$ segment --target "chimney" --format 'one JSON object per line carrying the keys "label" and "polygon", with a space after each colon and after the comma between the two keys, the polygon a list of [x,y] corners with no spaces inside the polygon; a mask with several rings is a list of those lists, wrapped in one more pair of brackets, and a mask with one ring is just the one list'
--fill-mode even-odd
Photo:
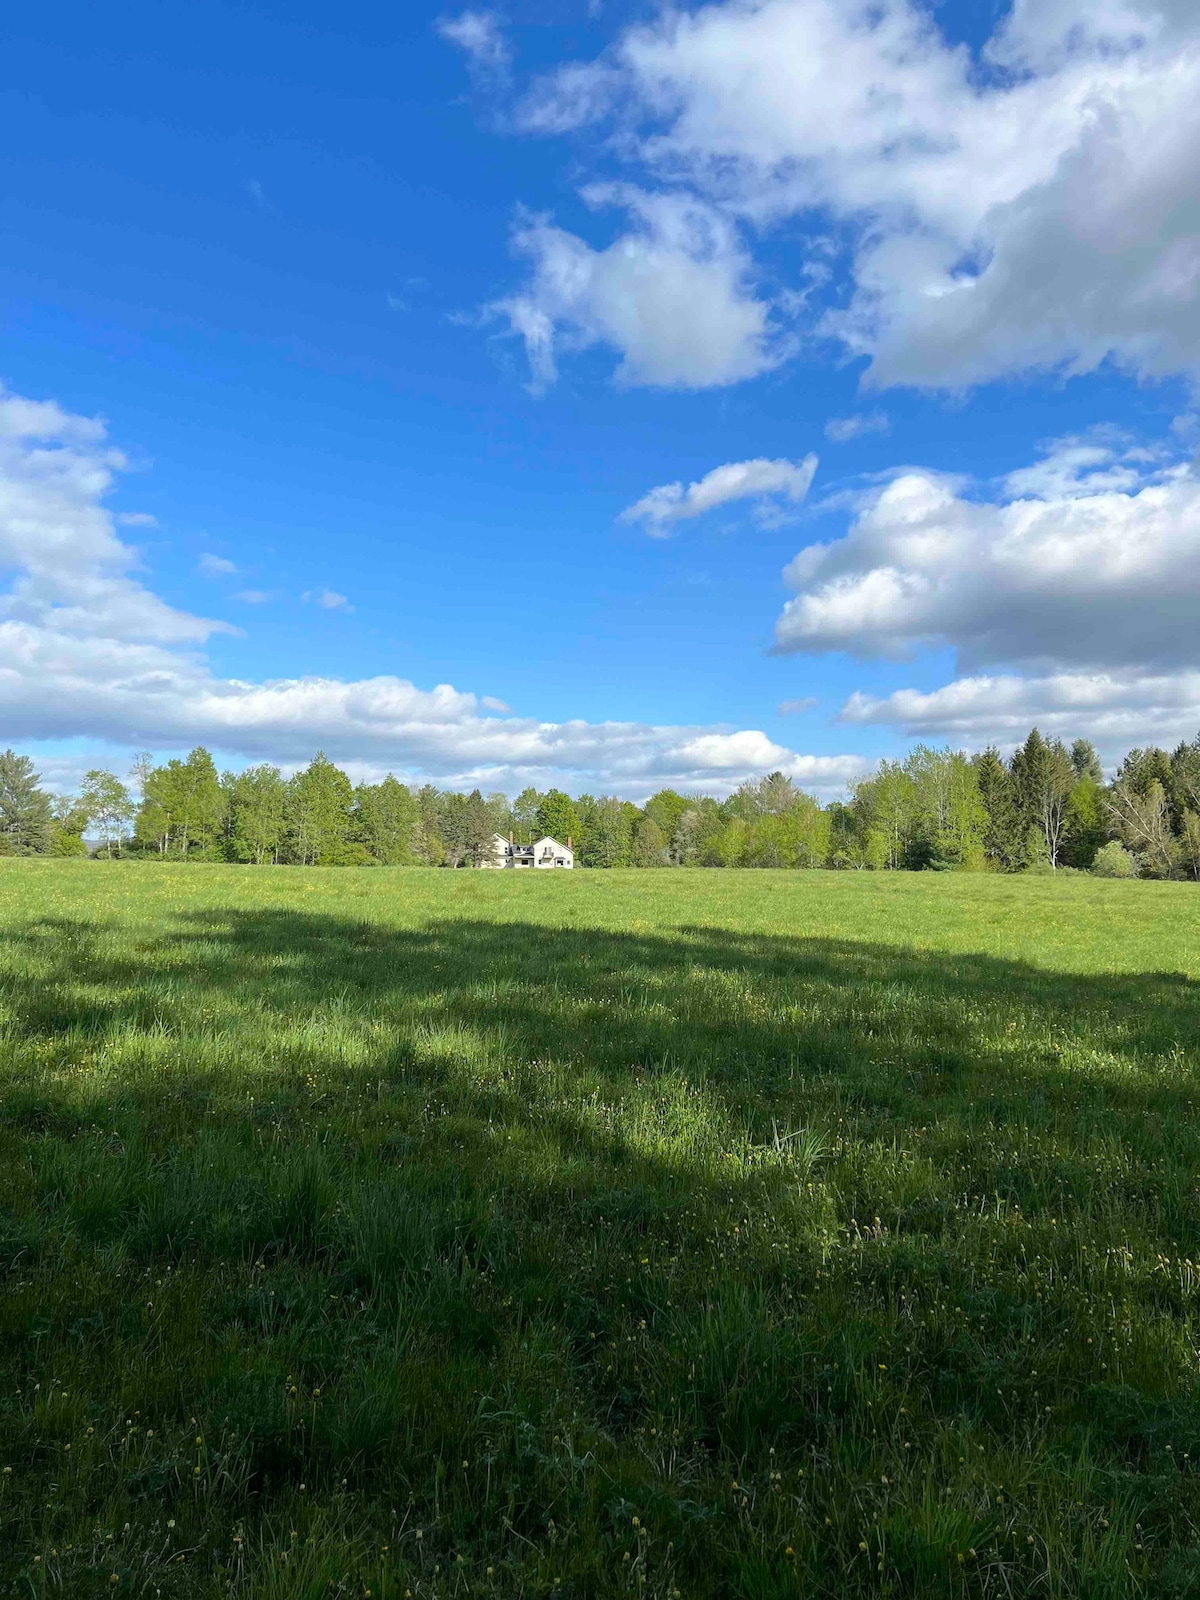
{"label": "chimney", "polygon": [[573,847],[572,842],[572,838],[569,834],[567,837],[567,847],[570,851]]}
{"label": "chimney", "polygon": [[508,842],[511,848],[513,844],[514,835],[511,831],[508,837]]}

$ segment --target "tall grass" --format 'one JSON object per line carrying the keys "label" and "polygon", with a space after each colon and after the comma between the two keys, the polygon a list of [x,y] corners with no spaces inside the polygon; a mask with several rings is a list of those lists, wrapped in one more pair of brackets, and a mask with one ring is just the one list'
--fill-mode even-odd
{"label": "tall grass", "polygon": [[1180,1597],[1200,1594],[1200,901],[1188,886],[983,878],[696,873],[512,875],[163,867],[0,862],[0,1592],[24,1596],[579,1596]]}

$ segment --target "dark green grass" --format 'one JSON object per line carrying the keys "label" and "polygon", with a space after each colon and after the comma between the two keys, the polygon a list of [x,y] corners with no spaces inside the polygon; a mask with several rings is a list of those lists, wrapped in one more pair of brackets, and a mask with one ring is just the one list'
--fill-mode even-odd
{"label": "dark green grass", "polygon": [[1200,896],[1189,886],[824,874],[500,874],[210,869],[0,863],[0,1593],[314,1599],[324,1596],[1048,1596],[1200,1596]]}

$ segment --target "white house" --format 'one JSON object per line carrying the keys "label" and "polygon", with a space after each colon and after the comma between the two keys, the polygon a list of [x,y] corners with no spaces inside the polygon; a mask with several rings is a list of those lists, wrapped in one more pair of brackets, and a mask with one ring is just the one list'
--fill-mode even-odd
{"label": "white house", "polygon": [[570,837],[565,846],[548,836],[528,845],[514,845],[511,834],[507,839],[498,833],[495,837],[493,859],[481,862],[482,867],[511,868],[574,868],[574,856]]}

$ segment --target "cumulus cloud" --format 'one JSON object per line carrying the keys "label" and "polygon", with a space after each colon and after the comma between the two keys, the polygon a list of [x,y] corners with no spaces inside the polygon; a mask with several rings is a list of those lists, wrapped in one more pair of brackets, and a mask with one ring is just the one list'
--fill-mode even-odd
{"label": "cumulus cloud", "polygon": [[1011,674],[966,677],[928,693],[906,688],[881,698],[858,692],[849,697],[839,716],[847,724],[894,727],[915,738],[944,738],[978,747],[989,742],[1016,743],[1035,723],[1045,734],[1065,737],[1086,734],[1115,759],[1132,745],[1156,742],[1171,748],[1177,741],[1194,737],[1200,726],[1200,670],[1160,673],[1130,670],[1100,674],[1067,673],[1027,677]]}
{"label": "cumulus cloud", "polygon": [[[123,463],[99,423],[67,415],[54,405],[0,396],[0,565],[17,574],[0,601],[0,695],[7,739],[24,742],[81,738],[122,749],[175,749],[202,741],[228,756],[297,764],[322,747],[335,759],[455,784],[518,788],[528,782],[642,795],[666,784],[724,790],[761,771],[779,768],[804,784],[833,793],[864,771],[867,764],[855,755],[808,757],[778,745],[760,731],[620,722],[549,722],[508,714],[502,701],[441,685],[425,690],[394,674],[350,682],[317,675],[258,681],[216,676],[198,647],[221,625],[169,608],[134,575],[135,556],[120,540],[104,502]],[[342,597],[327,589],[316,598],[336,607]]]}
{"label": "cumulus cloud", "polygon": [[844,538],[802,549],[784,574],[797,593],[780,616],[775,635],[780,651],[848,651],[860,656],[906,658],[925,648],[952,647],[965,672],[995,665],[1102,670],[1116,666],[1181,666],[1197,661],[1197,617],[1200,613],[1200,479],[1184,465],[1155,465],[1154,454],[1068,439],[1033,468],[1010,475],[998,503],[970,497],[962,483],[922,470],[907,470],[867,498]]}
{"label": "cumulus cloud", "polygon": [[501,75],[507,71],[511,61],[511,53],[503,32],[503,22],[496,12],[489,10],[472,10],[468,9],[456,16],[441,18],[436,25],[438,33],[445,39],[463,50],[470,64],[475,70],[494,75]]}
{"label": "cumulus cloud", "polygon": [[890,430],[890,420],[886,413],[878,410],[869,413],[857,414],[848,417],[830,419],[825,426],[825,436],[834,443],[846,443],[858,438],[874,434],[886,435]]}
{"label": "cumulus cloud", "polygon": [[658,486],[621,513],[621,522],[641,522],[652,536],[665,537],[674,522],[698,516],[717,507],[748,498],[757,501],[760,515],[777,515],[783,503],[800,504],[808,494],[819,460],[811,453],[800,462],[760,458],[721,465],[686,487],[680,481]]}
{"label": "cumulus cloud", "polygon": [[540,83],[523,108],[525,126],[559,133],[609,116],[641,181],[715,209],[748,238],[785,222],[824,260],[830,231],[844,244],[846,270],[816,327],[869,359],[868,382],[957,387],[1032,368],[1090,371],[1110,356],[1142,375],[1200,371],[1200,195],[1194,179],[1200,150],[1200,10],[1189,0],[1018,0],[979,53],[949,42],[919,0],[727,0],[693,9],[665,8],[653,22],[631,25],[602,60],[571,64]]}
{"label": "cumulus cloud", "polygon": [[632,224],[607,246],[598,249],[543,217],[521,217],[513,235],[513,249],[531,263],[531,277],[522,289],[488,307],[489,315],[506,319],[512,331],[524,340],[535,390],[555,381],[557,350],[603,345],[621,353],[617,383],[672,388],[701,388],[729,384],[767,370],[780,359],[782,348],[770,333],[768,304],[756,297],[745,252],[729,222],[715,209],[673,194],[648,195],[626,187],[595,186],[584,192],[591,204],[623,206]]}

